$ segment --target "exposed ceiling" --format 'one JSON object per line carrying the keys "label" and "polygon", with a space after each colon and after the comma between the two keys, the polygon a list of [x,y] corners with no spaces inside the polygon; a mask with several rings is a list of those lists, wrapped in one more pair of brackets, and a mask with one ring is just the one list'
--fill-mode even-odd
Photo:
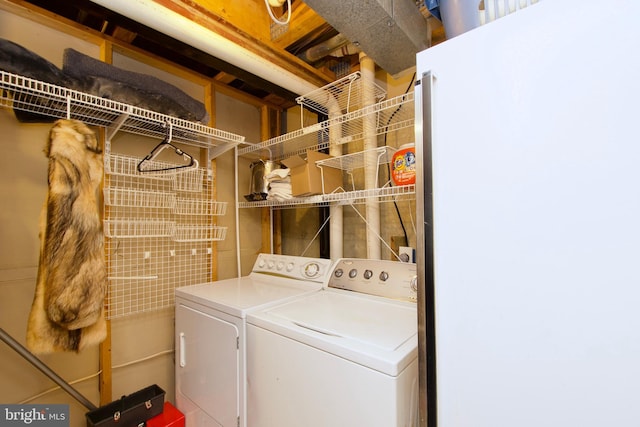
{"label": "exposed ceiling", "polygon": [[[153,0],[158,4],[168,8],[254,52],[316,86],[322,86],[358,69],[358,50],[362,49],[375,60],[374,53],[367,52],[367,46],[370,50],[379,49],[373,44],[379,28],[362,28],[362,35],[347,27],[349,17],[339,11],[335,14],[323,13],[334,25],[330,24],[307,4],[300,0],[292,0],[290,22],[286,25],[275,24],[268,12],[264,0]],[[20,3],[27,3],[128,44],[181,65],[200,74],[283,108],[294,105],[297,94],[257,76],[249,70],[245,70],[165,34],[162,30],[151,28],[88,0],[27,0]],[[416,21],[403,20],[399,17],[383,17],[385,26],[391,28],[396,20],[401,31],[400,35],[405,38],[424,33],[428,27],[429,43],[433,45],[443,40],[444,36],[440,23],[426,11],[416,5],[423,17],[416,24],[425,28],[415,28]],[[376,0],[340,0],[337,4],[346,5],[362,16],[375,9]],[[339,49],[328,55],[323,53],[309,60],[312,49],[323,51],[326,44],[340,44]],[[286,2],[283,7],[271,8],[275,17],[284,19],[287,15]],[[313,0],[320,11],[324,3],[335,4],[335,0]],[[380,58],[379,62],[398,62],[396,58]],[[342,28],[340,36],[338,28]]]}

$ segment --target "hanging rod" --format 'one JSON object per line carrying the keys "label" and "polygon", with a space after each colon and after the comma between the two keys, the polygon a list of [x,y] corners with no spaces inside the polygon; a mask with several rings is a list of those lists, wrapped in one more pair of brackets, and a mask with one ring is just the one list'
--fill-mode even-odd
{"label": "hanging rod", "polygon": [[57,384],[65,391],[73,397],[90,411],[97,409],[97,407],[87,399],[56,373],[17,341],[0,327],[0,339],[48,377]]}

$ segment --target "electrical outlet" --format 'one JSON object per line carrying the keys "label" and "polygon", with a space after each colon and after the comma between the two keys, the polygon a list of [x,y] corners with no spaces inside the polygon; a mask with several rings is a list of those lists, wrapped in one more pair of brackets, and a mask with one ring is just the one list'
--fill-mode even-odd
{"label": "electrical outlet", "polygon": [[415,263],[415,249],[411,247],[405,246],[401,246],[398,252],[400,259],[402,262],[406,262]]}
{"label": "electrical outlet", "polygon": [[400,247],[405,246],[407,246],[407,241],[405,237],[403,236],[392,236],[391,239],[391,245],[390,245],[393,252],[390,259],[396,261],[397,259],[395,255],[393,254],[398,254],[399,256],[399,251]]}

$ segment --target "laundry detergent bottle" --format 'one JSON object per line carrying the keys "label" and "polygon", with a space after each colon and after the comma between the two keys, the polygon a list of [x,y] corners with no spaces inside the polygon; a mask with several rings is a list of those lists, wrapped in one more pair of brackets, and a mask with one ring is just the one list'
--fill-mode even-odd
{"label": "laundry detergent bottle", "polygon": [[416,168],[415,145],[414,143],[408,143],[399,147],[392,157],[390,168],[391,180],[394,185],[398,186],[411,185],[415,184]]}

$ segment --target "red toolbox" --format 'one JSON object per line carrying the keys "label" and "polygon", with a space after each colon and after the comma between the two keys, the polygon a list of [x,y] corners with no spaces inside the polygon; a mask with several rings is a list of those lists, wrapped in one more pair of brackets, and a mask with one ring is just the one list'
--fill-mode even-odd
{"label": "red toolbox", "polygon": [[185,416],[176,408],[169,402],[165,402],[164,405],[163,412],[160,414],[150,419],[146,423],[147,427],[185,427]]}

